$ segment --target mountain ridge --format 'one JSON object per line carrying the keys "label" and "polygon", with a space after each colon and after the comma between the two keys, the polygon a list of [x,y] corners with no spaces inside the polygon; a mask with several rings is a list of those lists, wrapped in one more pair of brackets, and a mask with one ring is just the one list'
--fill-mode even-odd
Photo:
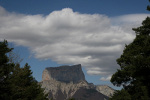
{"label": "mountain ridge", "polygon": [[113,94],[115,90],[111,88],[110,87],[105,85],[104,87],[99,85],[100,86],[97,86],[92,83],[88,83],[85,79],[85,77],[81,67],[82,67],[81,64],[77,64],[77,65],[68,66],[68,65],[57,67],[49,67],[44,70],[42,76],[42,82],[40,82],[41,86],[45,89],[45,93],[48,93],[48,97],[49,99],[52,98],[55,100],[67,100],[70,98],[74,98],[78,100],[95,100],[94,98],[98,98],[96,100],[108,100],[109,97]]}

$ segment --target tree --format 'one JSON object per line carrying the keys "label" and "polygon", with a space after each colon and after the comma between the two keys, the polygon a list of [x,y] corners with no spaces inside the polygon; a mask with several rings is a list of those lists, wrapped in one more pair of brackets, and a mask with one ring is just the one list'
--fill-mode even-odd
{"label": "tree", "polygon": [[[130,95],[132,100],[150,100],[150,81],[149,83],[150,77],[150,17],[148,17],[142,22],[142,26],[141,26],[137,28],[133,28],[136,34],[136,38],[133,41],[133,42],[128,45],[126,45],[122,55],[121,56],[121,57],[117,59],[117,63],[120,65],[120,69],[118,69],[116,73],[112,75],[111,81],[114,85],[119,86],[121,86],[122,85],[124,90]],[[113,98],[115,98],[119,92],[112,97]],[[149,6],[148,5],[147,9],[150,10]],[[117,99],[115,100],[119,100],[121,99]],[[122,92],[121,90],[120,92]]]}
{"label": "tree", "polygon": [[111,99],[110,97],[110,100],[131,100],[131,96],[130,95],[126,90],[122,89],[121,91],[117,90],[117,92],[116,90],[114,94]]}
{"label": "tree", "polygon": [[12,51],[12,48],[9,48],[6,40],[2,41],[4,42],[0,42],[0,100],[48,100],[47,97],[48,96],[44,94],[44,91],[38,83],[34,78],[32,75],[32,70],[31,72],[30,67],[27,63],[22,69],[19,64],[16,64],[10,61],[10,59],[8,57],[8,53]]}
{"label": "tree", "polygon": [[12,51],[11,50],[8,54],[9,63],[20,64],[23,60],[18,53],[18,51],[16,52]]}
{"label": "tree", "polygon": [[[148,4],[147,9],[148,10],[150,11],[150,6]],[[150,3],[150,0],[149,1]]]}
{"label": "tree", "polygon": [[9,78],[11,74],[14,64],[9,63],[8,64],[9,60],[7,56],[7,53],[11,51],[12,49],[13,48],[8,48],[8,43],[5,39],[3,42],[0,42],[0,100],[9,100],[9,96],[8,96],[10,93],[10,87]]}
{"label": "tree", "polygon": [[11,83],[12,87],[11,85],[12,89],[12,99],[15,100],[47,100],[46,95],[44,95],[44,91],[38,83],[33,77],[32,74],[32,70],[31,72],[30,67],[28,64],[24,64],[26,65],[22,68],[21,69],[18,63],[14,68],[14,69],[10,78],[10,80],[12,84]]}

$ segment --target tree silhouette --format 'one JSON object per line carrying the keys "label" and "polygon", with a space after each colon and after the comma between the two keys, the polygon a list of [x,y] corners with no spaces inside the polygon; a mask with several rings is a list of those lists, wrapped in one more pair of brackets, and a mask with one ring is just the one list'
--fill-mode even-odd
{"label": "tree silhouette", "polygon": [[48,96],[44,94],[44,91],[38,83],[34,78],[32,75],[32,71],[30,70],[30,66],[27,64],[25,64],[25,66],[21,68],[19,64],[16,64],[12,62],[10,62],[8,57],[7,54],[12,51],[12,48],[9,48],[6,40],[2,41],[4,42],[0,42],[0,100],[48,100],[47,97]]}
{"label": "tree silhouette", "polygon": [[[115,96],[121,95],[123,95],[119,97],[122,97],[123,100],[124,96],[125,93],[129,95],[130,95],[131,99],[134,100],[150,100],[150,61],[150,17],[148,17],[142,22],[142,26],[141,26],[137,28],[133,28],[136,34],[136,38],[133,41],[133,42],[128,45],[126,45],[122,55],[117,59],[117,63],[120,65],[120,69],[118,69],[116,73],[112,75],[111,81],[114,85],[119,86],[123,86],[123,92],[122,90],[116,93],[112,98],[112,100],[121,100],[121,99],[113,99],[117,97]],[[147,9],[150,10],[148,5]]]}

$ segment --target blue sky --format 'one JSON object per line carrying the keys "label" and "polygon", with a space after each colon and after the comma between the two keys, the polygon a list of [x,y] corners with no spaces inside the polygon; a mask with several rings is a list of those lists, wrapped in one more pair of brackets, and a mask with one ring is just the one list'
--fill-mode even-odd
{"label": "blue sky", "polygon": [[150,16],[148,11],[146,11],[146,6],[149,4],[148,0],[0,0],[0,41],[6,39],[14,45],[14,52],[16,52],[24,59],[21,64],[23,66],[26,62],[30,65],[33,72],[33,76],[39,81],[41,81],[42,75],[42,71],[47,67],[54,67],[62,65],[82,64],[83,68],[87,81],[96,84],[105,84],[111,86],[113,85],[109,81],[112,75],[119,67],[116,63],[116,59],[121,55],[124,45],[130,43],[134,39],[135,35],[131,28],[140,26],[141,22],[147,17],[145,16]]}
{"label": "blue sky", "polygon": [[15,0],[0,0],[0,5],[10,12],[14,12],[26,14],[42,14],[46,15],[53,11],[57,10],[61,10],[63,8],[71,8],[75,11],[82,13],[94,14],[96,13],[100,14],[104,14],[108,16],[115,16],[127,14],[142,13],[147,13],[147,11],[145,10],[148,3],[148,0],[114,0],[116,1],[108,0],[93,0],[95,1],[89,0],[52,0]]}

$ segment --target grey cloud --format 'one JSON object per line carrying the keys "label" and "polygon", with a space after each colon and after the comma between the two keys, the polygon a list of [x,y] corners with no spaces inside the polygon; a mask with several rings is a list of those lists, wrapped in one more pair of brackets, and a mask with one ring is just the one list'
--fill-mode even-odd
{"label": "grey cloud", "polygon": [[6,39],[11,42],[13,42],[17,45],[22,45],[28,47],[34,53],[36,58],[41,59],[50,59],[59,63],[64,64],[76,64],[81,63],[82,65],[86,69],[88,74],[100,75],[102,76],[101,80],[109,80],[112,74],[119,68],[116,63],[116,59],[121,55],[124,45],[130,43],[134,39],[135,35],[131,28],[134,26],[140,25],[141,21],[148,15],[142,14],[138,14],[138,20],[133,18],[137,16],[137,15],[128,15],[111,18],[103,15],[97,14],[89,15],[91,14],[82,14],[77,12],[73,12],[71,8],[66,8],[59,11],[54,11],[47,16],[39,15],[28,15],[18,14],[7,12],[4,8],[0,7],[0,40]]}

